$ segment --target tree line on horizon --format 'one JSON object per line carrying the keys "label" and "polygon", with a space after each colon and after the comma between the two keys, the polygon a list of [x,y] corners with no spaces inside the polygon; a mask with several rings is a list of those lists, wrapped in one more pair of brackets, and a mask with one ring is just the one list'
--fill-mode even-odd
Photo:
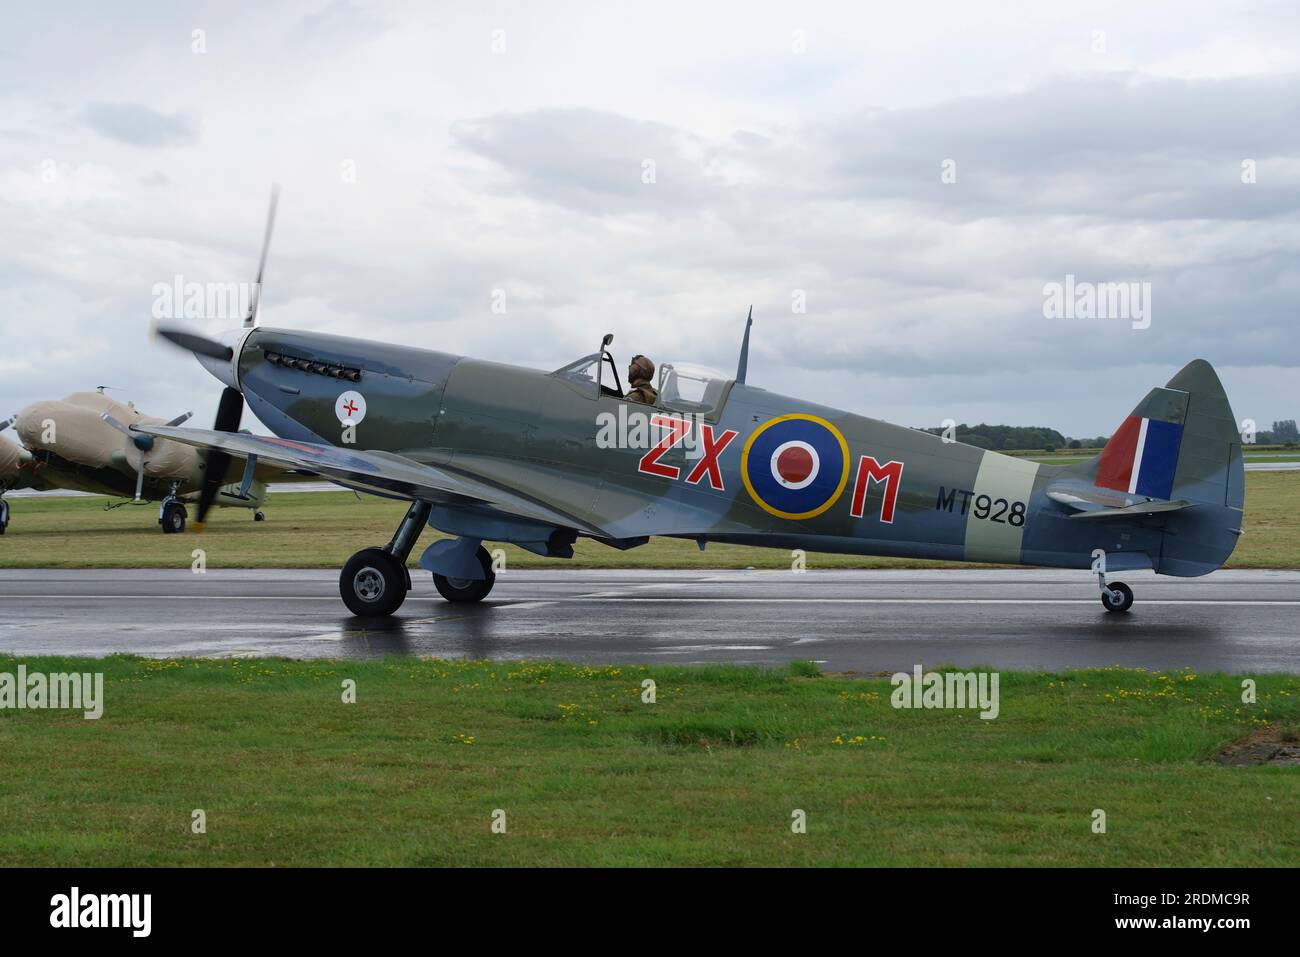
{"label": "tree line on horizon", "polygon": [[[1108,442],[1109,436],[1082,437],[1078,438],[1066,436],[1054,429],[1038,426],[1025,427],[982,423],[971,425],[963,423],[955,427],[955,441],[994,451],[1042,450],[1050,452],[1066,449],[1101,448]],[[1254,445],[1300,445],[1300,430],[1295,419],[1274,421],[1270,430],[1257,430]],[[918,430],[941,436],[945,430],[941,427],[926,427]]]}

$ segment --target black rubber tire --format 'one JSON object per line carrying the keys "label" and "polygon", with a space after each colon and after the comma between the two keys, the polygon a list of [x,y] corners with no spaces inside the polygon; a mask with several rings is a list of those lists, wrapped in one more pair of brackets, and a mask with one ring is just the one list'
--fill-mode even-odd
{"label": "black rubber tire", "polygon": [[186,527],[187,513],[186,509],[178,503],[173,502],[164,506],[160,522],[163,532],[167,534],[182,533]]}
{"label": "black rubber tire", "polygon": [[1102,603],[1107,612],[1116,613],[1125,613],[1130,609],[1134,601],[1134,595],[1130,587],[1121,582],[1109,582],[1106,590],[1102,595]]}
{"label": "black rubber tire", "polygon": [[255,522],[261,522],[265,521],[265,515],[261,510],[256,510],[253,514],[253,518]]}
{"label": "black rubber tire", "polygon": [[480,546],[475,554],[485,574],[484,580],[471,580],[455,579],[433,573],[435,586],[444,599],[456,603],[472,603],[481,601],[489,594],[495,584],[495,573],[492,567],[491,557],[484,547]]}
{"label": "black rubber tire", "polygon": [[409,585],[409,580],[405,568],[392,555],[380,548],[367,548],[353,555],[345,564],[340,575],[340,594],[345,604],[352,613],[360,617],[384,617],[392,614],[404,603]]}

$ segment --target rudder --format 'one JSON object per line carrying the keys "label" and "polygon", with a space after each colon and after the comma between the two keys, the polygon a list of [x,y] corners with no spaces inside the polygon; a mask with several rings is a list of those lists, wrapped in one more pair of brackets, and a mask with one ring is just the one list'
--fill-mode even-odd
{"label": "rudder", "polygon": [[1156,572],[1184,576],[1202,575],[1219,568],[1230,555],[1242,530],[1244,502],[1244,466],[1240,433],[1225,392],[1211,364],[1199,358],[1187,364],[1162,388],[1152,389],[1114,433],[1100,455],[1072,471],[1100,488],[1122,493],[1133,503],[1155,500],[1177,501],[1189,506],[1160,517],[1163,532],[1160,554],[1152,557]]}

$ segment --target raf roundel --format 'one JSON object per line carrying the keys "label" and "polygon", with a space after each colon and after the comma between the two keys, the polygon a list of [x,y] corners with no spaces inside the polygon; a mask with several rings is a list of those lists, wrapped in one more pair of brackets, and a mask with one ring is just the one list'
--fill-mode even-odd
{"label": "raf roundel", "polygon": [[771,514],[788,519],[807,519],[821,514],[832,506],[846,487],[849,471],[849,456],[847,444],[840,432],[825,419],[807,414],[792,414],[772,419],[759,426],[750,436],[742,453],[741,470],[744,483],[755,503]]}
{"label": "raf roundel", "polygon": [[364,418],[366,414],[366,401],[362,393],[352,390],[341,393],[336,400],[335,409],[336,415],[342,425],[346,426],[359,424]]}

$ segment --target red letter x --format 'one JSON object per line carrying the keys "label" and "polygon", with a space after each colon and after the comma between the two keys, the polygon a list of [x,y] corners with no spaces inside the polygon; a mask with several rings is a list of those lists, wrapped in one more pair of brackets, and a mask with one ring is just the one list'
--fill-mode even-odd
{"label": "red letter x", "polygon": [[687,478],[687,484],[699,483],[707,473],[711,488],[725,492],[724,485],[718,464],[718,456],[738,434],[735,430],[726,430],[715,440],[712,425],[703,425],[700,429],[704,453]]}

